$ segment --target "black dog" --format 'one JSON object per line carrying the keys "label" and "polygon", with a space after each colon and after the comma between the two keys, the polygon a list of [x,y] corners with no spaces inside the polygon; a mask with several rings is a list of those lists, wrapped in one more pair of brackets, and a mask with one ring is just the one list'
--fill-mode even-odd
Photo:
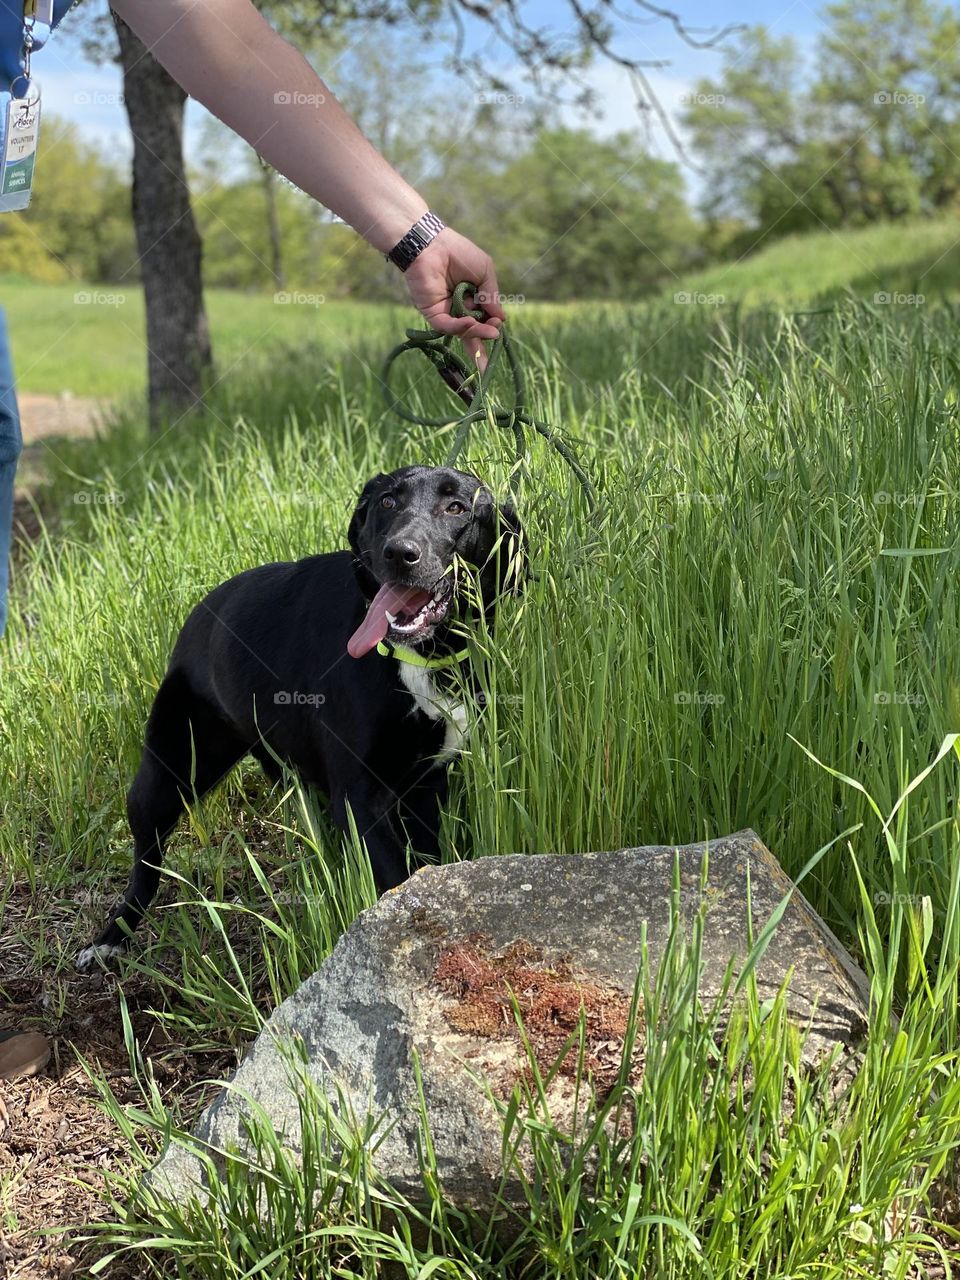
{"label": "black dog", "polygon": [[[347,831],[349,808],[369,853],[379,893],[406,879],[408,841],[418,856],[437,857],[440,810],[446,796],[446,761],[456,749],[464,713],[442,689],[452,666],[463,660],[463,638],[451,630],[454,613],[482,610],[490,621],[495,601],[519,576],[522,534],[512,507],[497,504],[476,477],[448,468],[413,466],[371,480],[362,492],[347,533],[351,550],[249,569],[216,588],[193,610],[182,629],[149,716],[143,758],[126,803],[134,841],[134,866],[124,899],[108,926],[77,960],[81,968],[120,949],[156,894],[164,845],[188,802],[205,794],[249,753],[274,777],[280,776],[277,758],[329,796],[335,823]],[[466,601],[465,581],[475,583],[472,605]],[[464,565],[476,568],[476,575],[460,573]]]}

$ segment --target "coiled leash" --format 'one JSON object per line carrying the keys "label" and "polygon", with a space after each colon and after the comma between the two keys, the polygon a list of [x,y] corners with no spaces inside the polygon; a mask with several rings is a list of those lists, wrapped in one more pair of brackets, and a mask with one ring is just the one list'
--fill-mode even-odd
{"label": "coiled leash", "polygon": [[[514,468],[527,458],[526,430],[533,430],[546,440],[572,471],[579,483],[590,514],[596,510],[596,492],[573,446],[548,424],[531,417],[526,410],[524,377],[505,324],[492,344],[486,369],[479,375],[452,348],[453,335],[445,335],[434,329],[406,329],[406,340],[389,352],[383,367],[381,379],[387,407],[405,420],[419,426],[446,427],[456,423],[453,443],[446,459],[446,466],[454,466],[465,446],[473,423],[483,420],[513,435]],[[468,408],[458,419],[427,417],[414,413],[390,388],[390,372],[394,363],[404,352],[418,350],[430,360],[446,384]],[[511,408],[495,408],[488,399],[488,389],[502,354],[507,358],[513,387],[513,404]],[[476,289],[475,285],[463,281],[453,290],[450,313],[457,319],[469,315],[481,322],[487,318],[482,308],[468,309],[463,298]]]}

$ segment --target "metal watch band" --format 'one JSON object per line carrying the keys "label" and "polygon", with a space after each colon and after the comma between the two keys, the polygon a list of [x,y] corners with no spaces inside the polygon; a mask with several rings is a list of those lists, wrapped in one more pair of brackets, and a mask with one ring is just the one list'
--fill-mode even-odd
{"label": "metal watch band", "polygon": [[433,212],[428,211],[410,229],[398,243],[385,255],[386,259],[396,265],[404,273],[420,254],[445,227],[444,222]]}

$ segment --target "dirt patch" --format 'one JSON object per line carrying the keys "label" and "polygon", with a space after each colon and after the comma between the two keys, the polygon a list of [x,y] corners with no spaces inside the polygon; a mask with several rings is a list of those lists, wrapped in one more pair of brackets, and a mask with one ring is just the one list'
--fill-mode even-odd
{"label": "dirt patch", "polygon": [[100,401],[87,397],[58,396],[29,393],[18,393],[18,403],[24,444],[29,445],[49,437],[56,436],[74,438],[92,435],[104,412],[104,407]]}
{"label": "dirt patch", "polygon": [[[19,393],[18,401],[24,445],[17,471],[14,507],[15,540],[32,541],[40,535],[41,523],[34,505],[48,476],[51,458],[56,456],[58,442],[92,437],[108,410],[107,404],[90,398]],[[43,515],[48,518],[56,513],[45,511]]]}
{"label": "dirt patch", "polygon": [[[566,957],[547,964],[540,948],[519,940],[497,954],[486,937],[476,934],[441,948],[433,974],[436,986],[453,1001],[444,1014],[453,1030],[483,1039],[513,1038],[520,1047],[523,1042],[514,1012],[514,1000],[520,1014],[526,1038],[541,1074],[551,1072],[559,1060],[559,1075],[575,1077],[580,1057],[579,1042],[564,1048],[583,1020],[583,1062],[585,1071],[600,1096],[608,1092],[619,1076],[632,1001],[620,990],[576,973]],[[638,1079],[641,1069],[638,1044],[631,1063],[631,1079]]]}
{"label": "dirt patch", "polygon": [[[103,1197],[103,1177],[130,1167],[129,1145],[105,1111],[82,1063],[111,1088],[122,1105],[144,1105],[124,1042],[118,995],[120,979],[111,971],[80,975],[51,963],[37,964],[29,941],[41,909],[44,913],[43,929],[48,943],[56,951],[58,934],[64,948],[76,948],[75,910],[53,911],[47,893],[33,897],[25,887],[12,892],[4,907],[4,933],[0,945],[0,1030],[37,1030],[49,1038],[54,1053],[40,1077],[0,1084],[0,1278],[15,1280],[58,1280],[65,1276],[89,1274],[89,1265],[106,1250],[95,1240],[85,1242],[83,1224],[98,1222],[110,1215]],[[163,995],[147,976],[130,973],[121,981],[136,1039],[167,1104],[188,1094],[201,1106],[217,1089],[200,1083],[230,1075],[237,1061],[234,1051],[195,1052],[172,1037],[151,1011],[163,1005]],[[105,1274],[108,1280],[148,1274],[148,1268],[136,1258],[111,1266]]]}

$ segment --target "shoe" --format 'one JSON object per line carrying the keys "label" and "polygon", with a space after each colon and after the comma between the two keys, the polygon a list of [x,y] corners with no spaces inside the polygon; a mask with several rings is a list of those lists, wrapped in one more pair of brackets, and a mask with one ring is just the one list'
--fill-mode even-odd
{"label": "shoe", "polygon": [[45,1067],[50,1057],[51,1049],[48,1040],[37,1032],[0,1031],[0,1080],[10,1080],[35,1075]]}

